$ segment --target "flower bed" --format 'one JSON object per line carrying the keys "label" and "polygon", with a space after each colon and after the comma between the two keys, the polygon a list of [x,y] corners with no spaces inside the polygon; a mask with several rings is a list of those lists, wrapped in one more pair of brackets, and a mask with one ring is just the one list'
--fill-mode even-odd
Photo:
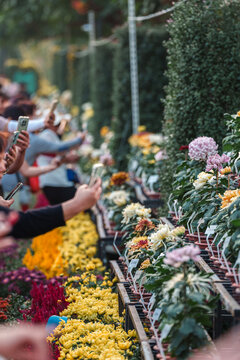
{"label": "flower bed", "polygon": [[[119,316],[118,305],[118,298],[115,292],[115,280],[111,280],[108,273],[104,272],[104,268],[100,259],[96,258],[98,236],[96,231],[96,227],[88,214],[80,214],[72,220],[68,221],[66,226],[55,230],[33,239],[32,244],[23,252],[22,261],[26,267],[21,266],[11,271],[7,263],[7,272],[4,255],[2,259],[2,271],[0,275],[0,280],[3,285],[2,291],[13,293],[6,299],[1,299],[0,303],[1,309],[1,321],[20,320],[31,321],[35,323],[46,323],[51,315],[65,316],[69,320],[60,324],[49,338],[49,343],[52,343],[52,359],[73,359],[77,357],[86,359],[91,357],[93,359],[129,359],[136,360],[140,358],[138,342],[135,331],[124,331],[123,318]],[[19,305],[13,317],[9,317],[9,308],[11,304],[11,297]],[[16,267],[20,263],[17,259]]]}

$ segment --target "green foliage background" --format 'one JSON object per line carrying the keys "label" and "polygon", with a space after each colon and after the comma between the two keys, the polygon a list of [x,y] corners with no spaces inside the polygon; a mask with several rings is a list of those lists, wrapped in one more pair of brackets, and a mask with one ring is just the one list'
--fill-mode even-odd
{"label": "green foliage background", "polygon": [[[163,115],[163,109],[164,87],[166,84],[166,78],[164,75],[166,68],[166,51],[162,43],[167,39],[167,33],[164,28],[151,29],[144,27],[140,27],[137,31],[138,53],[140,105],[140,121],[141,125],[146,125],[148,131],[160,132],[162,127]],[[113,75],[113,110],[114,118],[112,122],[112,128],[115,134],[111,146],[112,151],[119,167],[126,169],[126,156],[129,150],[128,139],[132,133],[131,114],[131,94],[130,75],[129,52],[129,45],[128,28],[124,28],[116,32],[118,41],[114,58]]]}
{"label": "green foliage background", "polygon": [[85,103],[90,101],[90,83],[89,85],[90,79],[90,57],[88,51],[83,51],[77,60],[76,70],[75,85],[75,95],[76,105],[78,105],[81,111],[81,106]]}
{"label": "green foliage background", "polygon": [[111,122],[112,114],[112,87],[113,57],[115,48],[114,44],[108,44],[96,47],[94,52],[91,57],[91,73],[90,80],[91,100],[93,105],[94,113],[94,117],[89,120],[88,130],[94,135],[94,142],[95,146],[99,146],[101,142],[101,139],[99,135],[100,130],[102,126],[110,126]]}
{"label": "green foliage background", "polygon": [[61,92],[67,89],[68,87],[68,80],[67,57],[67,53],[64,49],[60,51],[56,52],[53,57],[52,77],[52,80],[53,84],[57,86]]}
{"label": "green foliage background", "polygon": [[198,136],[212,136],[220,146],[226,130],[223,114],[227,112],[235,113],[240,107],[240,24],[238,16],[240,9],[240,2],[236,0],[230,1],[192,0],[175,9],[172,15],[172,21],[169,26],[170,39],[167,43],[168,57],[168,66],[167,75],[169,83],[166,88],[165,115],[165,131],[169,136],[168,147],[170,159],[164,172],[162,189],[165,194],[171,190],[171,181],[176,159],[176,153],[181,145],[185,145]]}

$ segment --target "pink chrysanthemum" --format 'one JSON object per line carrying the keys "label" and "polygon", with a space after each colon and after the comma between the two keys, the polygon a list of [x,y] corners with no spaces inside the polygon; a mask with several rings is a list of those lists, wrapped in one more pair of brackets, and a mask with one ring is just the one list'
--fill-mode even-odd
{"label": "pink chrysanthemum", "polygon": [[217,169],[219,171],[223,168],[222,164],[224,163],[228,163],[230,161],[230,157],[224,154],[221,156],[218,154],[214,154],[216,155],[210,156],[207,160],[207,164],[206,171],[208,172],[214,169]]}
{"label": "pink chrysanthemum", "polygon": [[182,265],[182,263],[186,262],[190,260],[197,261],[199,260],[200,248],[192,244],[187,246],[174,250],[170,252],[167,252],[166,257],[164,260],[164,263],[172,266],[177,268],[178,267]]}
{"label": "pink chrysanthemum", "polygon": [[188,151],[189,157],[193,160],[201,161],[200,160],[206,161],[208,157],[216,154],[217,152],[218,146],[212,137],[199,137],[192,141],[189,145],[189,153]]}

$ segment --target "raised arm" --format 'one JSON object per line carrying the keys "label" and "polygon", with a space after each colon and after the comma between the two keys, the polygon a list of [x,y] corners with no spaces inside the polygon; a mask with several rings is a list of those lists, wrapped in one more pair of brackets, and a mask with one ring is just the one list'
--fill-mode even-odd
{"label": "raised arm", "polygon": [[22,175],[26,177],[32,177],[39,176],[43,174],[45,174],[54,170],[60,165],[60,161],[57,159],[53,159],[51,163],[48,165],[36,167],[37,166],[29,166],[27,162],[25,160],[19,171]]}
{"label": "raised arm", "polygon": [[[57,227],[65,225],[65,222],[82,211],[84,211],[92,207],[96,203],[100,196],[101,192],[101,180],[99,179],[94,186],[90,188],[86,185],[79,187],[73,199],[65,202],[61,205],[58,205],[39,209],[31,210],[24,213],[19,211],[19,218],[18,222],[14,225],[12,230],[9,235],[10,235],[17,239],[22,238],[31,238],[45,233]],[[0,207],[0,211],[3,211],[8,214],[11,210],[4,208]]]}

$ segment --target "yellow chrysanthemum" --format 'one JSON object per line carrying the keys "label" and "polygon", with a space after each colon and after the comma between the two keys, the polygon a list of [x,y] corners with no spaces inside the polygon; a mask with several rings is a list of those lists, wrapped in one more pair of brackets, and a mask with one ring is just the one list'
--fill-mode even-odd
{"label": "yellow chrysanthemum", "polygon": [[222,203],[221,208],[224,208],[228,206],[237,199],[240,195],[240,189],[235,189],[237,190],[227,190],[224,194],[223,196],[219,194],[219,196],[222,200]]}

